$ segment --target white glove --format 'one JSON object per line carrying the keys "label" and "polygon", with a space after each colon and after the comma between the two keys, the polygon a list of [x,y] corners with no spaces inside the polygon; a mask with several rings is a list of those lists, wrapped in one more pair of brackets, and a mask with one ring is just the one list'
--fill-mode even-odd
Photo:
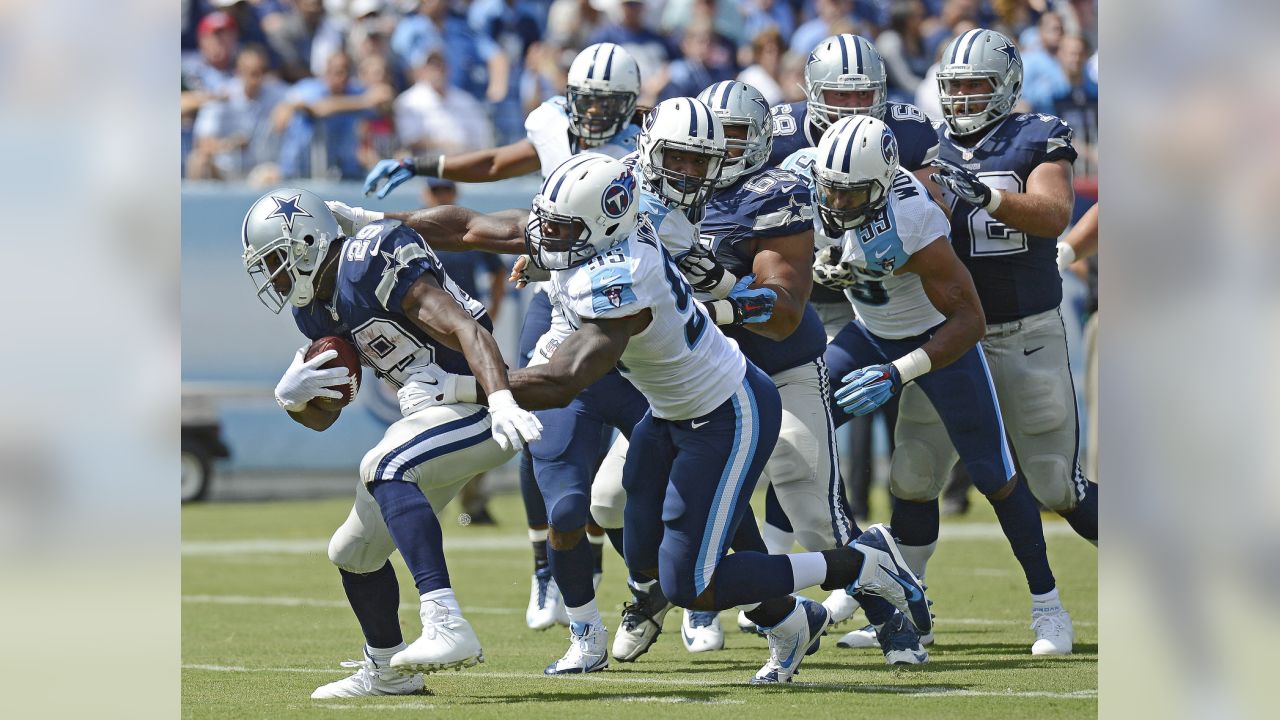
{"label": "white glove", "polygon": [[694,289],[720,299],[726,298],[739,279],[721,265],[707,248],[696,242],[688,252],[678,260],[677,264],[682,273]]}
{"label": "white glove", "polygon": [[402,416],[406,418],[419,411],[429,407],[458,403],[457,392],[459,375],[448,373],[434,363],[418,369],[408,377],[407,381],[397,392]]}
{"label": "white glove", "polygon": [[1069,244],[1065,242],[1059,242],[1057,245],[1057,265],[1060,272],[1065,272],[1076,259],[1076,254],[1074,248]]}
{"label": "white glove", "polygon": [[542,426],[537,417],[518,406],[509,390],[502,390],[488,396],[492,428],[492,436],[502,449],[520,449],[527,443],[540,439]]}
{"label": "white glove", "polygon": [[365,209],[360,207],[354,207],[338,201],[326,201],[326,205],[338,223],[345,236],[352,237],[361,229],[369,223],[384,219],[384,213]]}
{"label": "white glove", "polygon": [[309,360],[304,359],[308,345],[298,350],[293,361],[275,388],[275,397],[278,404],[287,411],[297,412],[303,410],[309,401],[318,397],[338,399],[342,397],[342,392],[332,386],[350,383],[352,379],[346,367],[326,368],[319,367],[338,356],[337,351],[328,349]]}

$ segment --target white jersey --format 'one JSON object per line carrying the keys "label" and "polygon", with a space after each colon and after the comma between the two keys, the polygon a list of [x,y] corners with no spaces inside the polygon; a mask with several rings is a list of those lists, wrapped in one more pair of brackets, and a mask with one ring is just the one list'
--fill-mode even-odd
{"label": "white jersey", "polygon": [[[851,264],[858,283],[844,291],[864,325],[875,335],[888,339],[900,339],[919,335],[945,321],[945,317],[932,305],[918,276],[913,273],[893,274],[907,263],[911,255],[939,238],[948,239],[950,230],[949,221],[921,183],[901,166],[895,176],[885,208],[860,226],[835,237],[827,235],[815,209],[815,243],[820,246],[842,245],[842,261]],[[806,148],[790,155],[780,166],[812,180],[811,169],[816,148]]]}
{"label": "white jersey", "polygon": [[633,124],[628,124],[617,134],[599,146],[588,148],[579,146],[576,138],[571,132],[565,96],[558,96],[544,102],[527,116],[525,123],[526,136],[536,149],[541,165],[542,178],[548,177],[554,169],[578,152],[588,151],[601,153],[617,159],[634,152],[640,129]]}
{"label": "white jersey", "polygon": [[549,355],[569,331],[578,329],[584,320],[627,317],[649,308],[653,318],[647,329],[631,337],[618,365],[621,373],[647,397],[655,418],[682,420],[704,416],[729,399],[742,386],[747,364],[736,343],[721,333],[694,298],[692,290],[661,243],[647,215],[641,213],[635,229],[626,239],[580,266],[552,272],[549,288],[553,303],[552,331],[542,338],[539,354]]}

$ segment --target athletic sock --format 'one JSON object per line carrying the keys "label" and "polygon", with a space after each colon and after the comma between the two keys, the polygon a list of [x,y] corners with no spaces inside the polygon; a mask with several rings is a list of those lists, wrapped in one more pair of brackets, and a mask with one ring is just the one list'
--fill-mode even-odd
{"label": "athletic sock", "polygon": [[624,534],[622,528],[606,528],[605,532],[612,546],[619,556],[625,558],[623,550],[623,538]]}
{"label": "athletic sock", "polygon": [[796,607],[797,602],[794,597],[787,595],[766,600],[761,602],[753,609],[746,612],[747,618],[766,630],[771,629],[786,619]]}
{"label": "athletic sock", "polygon": [[827,563],[823,554],[819,552],[807,552],[803,553],[793,553],[786,556],[791,565],[794,586],[792,592],[798,592],[809,587],[820,584],[825,580],[827,572]]}
{"label": "athletic sock", "polygon": [[406,643],[402,641],[395,646],[384,648],[375,647],[366,643],[365,651],[368,656],[374,663],[375,667],[381,668],[385,668],[389,667],[391,658],[397,653],[407,647]]}
{"label": "athletic sock", "polygon": [[460,606],[452,589],[448,587],[431,591],[420,595],[420,601],[424,603],[429,601],[438,603],[442,605],[448,610],[449,614],[460,617],[462,613]]}
{"label": "athletic sock", "polygon": [[545,526],[540,529],[529,528],[528,535],[532,545],[534,560],[534,572],[545,571],[548,567],[549,562],[548,557],[548,537],[549,531]]}
{"label": "athletic sock", "polygon": [[795,584],[790,561],[786,555],[769,555],[757,552],[733,552],[723,558],[718,564],[711,580],[714,588],[714,609],[720,610],[788,595],[794,590]]}
{"label": "athletic sock", "polygon": [[444,555],[441,528],[432,507],[419,487],[414,483],[396,480],[382,480],[371,483],[369,490],[379,507],[393,541],[411,572],[420,594],[451,586]]}
{"label": "athletic sock", "polygon": [[1032,595],[1032,616],[1062,609],[1059,593],[1056,587],[1045,593]]}
{"label": "athletic sock", "polygon": [[392,564],[388,560],[382,567],[372,573],[362,574],[339,570],[345,594],[362,630],[367,645],[376,648],[389,648],[401,645],[403,640],[398,618],[399,593],[397,580]]}
{"label": "athletic sock", "polygon": [[571,550],[563,551],[552,548],[549,551],[550,569],[566,605],[581,606],[592,600],[595,595],[594,590],[592,566],[592,545],[583,537]]}
{"label": "athletic sock", "polygon": [[574,606],[566,604],[566,612],[571,622],[585,622],[592,625],[603,625],[603,621],[598,609],[596,601],[593,598],[583,605],[579,606]]}
{"label": "athletic sock", "polygon": [[1016,558],[1022,566],[1032,594],[1046,594],[1057,586],[1048,560],[1042,525],[1036,501],[1021,478],[1017,478],[1012,492],[1004,499],[990,501]]}
{"label": "athletic sock", "polygon": [[1097,546],[1098,542],[1098,532],[1099,484],[1086,480],[1083,496],[1074,509],[1061,515],[1080,536]]}
{"label": "athletic sock", "polygon": [[916,502],[897,499],[893,506],[891,528],[896,539],[903,558],[916,576],[923,581],[928,562],[935,550],[940,526],[939,505],[937,499],[924,502]]}
{"label": "athletic sock", "polygon": [[819,552],[826,562],[826,574],[821,584],[821,588],[825,590],[833,590],[847,587],[857,580],[863,565],[865,555],[849,547],[843,547]]}
{"label": "athletic sock", "polygon": [[603,550],[605,539],[603,532],[594,536],[588,531],[586,535],[589,544],[592,557],[593,569],[594,573],[599,574],[603,572]]}

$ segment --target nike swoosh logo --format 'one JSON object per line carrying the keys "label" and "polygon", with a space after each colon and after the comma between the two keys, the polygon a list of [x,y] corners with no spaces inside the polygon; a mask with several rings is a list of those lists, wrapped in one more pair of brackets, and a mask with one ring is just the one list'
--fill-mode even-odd
{"label": "nike swoosh logo", "polygon": [[1028,356],[1044,348],[1046,346],[1040,346],[1030,350],[1024,349],[1023,352],[1024,356]]}
{"label": "nike swoosh logo", "polygon": [[789,667],[796,655],[796,653],[799,648],[799,643],[797,642],[793,648],[791,652],[786,659],[781,662],[782,667]]}
{"label": "nike swoosh logo", "polygon": [[709,423],[709,421],[704,421],[700,422],[694,421],[690,423],[692,429],[697,429]]}
{"label": "nike swoosh logo", "polygon": [[891,571],[885,569],[886,573],[902,586],[907,596],[907,602],[919,602],[923,597],[920,591],[914,584]]}
{"label": "nike swoosh logo", "polygon": [[883,257],[891,251],[891,248],[885,248],[883,251],[875,253],[874,258],[879,259]]}

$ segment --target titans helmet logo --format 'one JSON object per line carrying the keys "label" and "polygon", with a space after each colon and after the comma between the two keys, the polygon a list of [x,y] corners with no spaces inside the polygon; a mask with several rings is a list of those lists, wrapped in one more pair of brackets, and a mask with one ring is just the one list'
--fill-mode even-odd
{"label": "titans helmet logo", "polygon": [[295,216],[314,217],[299,205],[301,195],[297,194],[290,198],[283,198],[275,196],[270,197],[276,204],[276,209],[265,218],[268,219],[278,217],[282,219],[287,232],[291,233]]}
{"label": "titans helmet logo", "polygon": [[614,180],[605,190],[601,197],[602,210],[606,216],[612,219],[621,218],[631,206],[633,201],[635,184],[634,177],[628,173]]}
{"label": "titans helmet logo", "polygon": [[892,167],[897,165],[899,156],[896,140],[890,132],[887,132],[882,135],[882,154],[886,164]]}

